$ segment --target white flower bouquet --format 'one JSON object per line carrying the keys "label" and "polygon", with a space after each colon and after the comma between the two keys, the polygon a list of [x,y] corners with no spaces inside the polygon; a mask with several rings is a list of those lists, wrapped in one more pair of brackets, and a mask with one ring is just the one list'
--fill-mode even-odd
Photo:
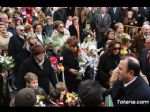
{"label": "white flower bouquet", "polygon": [[11,57],[13,56],[7,56],[5,53],[4,56],[1,56],[0,54],[0,64],[2,67],[2,71],[7,71],[12,68],[15,67],[15,62],[14,64],[15,60]]}

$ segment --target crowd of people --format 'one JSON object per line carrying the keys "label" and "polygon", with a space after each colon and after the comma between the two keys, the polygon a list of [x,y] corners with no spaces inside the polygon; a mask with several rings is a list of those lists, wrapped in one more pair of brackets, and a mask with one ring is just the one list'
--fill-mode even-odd
{"label": "crowd of people", "polygon": [[[0,71],[0,106],[6,106],[15,107],[19,106],[46,107],[70,107],[74,106],[78,107],[87,106],[93,106],[108,107],[108,102],[112,102],[112,106],[150,106],[150,86],[149,88],[150,79],[150,7],[0,7],[0,64],[2,69]],[[133,34],[137,27],[141,27],[141,29],[134,37],[125,31],[124,25],[135,26],[131,29]],[[9,57],[11,57],[13,61],[8,62]],[[13,67],[9,66],[10,63],[14,63]],[[15,92],[15,96],[13,98],[11,94]],[[6,66],[4,70],[4,62]],[[107,102],[108,95],[110,97]]]}

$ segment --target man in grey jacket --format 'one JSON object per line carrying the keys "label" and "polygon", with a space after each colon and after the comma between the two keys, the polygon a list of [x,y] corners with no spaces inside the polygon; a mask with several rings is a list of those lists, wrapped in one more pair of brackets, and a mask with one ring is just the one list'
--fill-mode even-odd
{"label": "man in grey jacket", "polygon": [[110,29],[111,22],[111,18],[109,14],[107,14],[107,7],[101,7],[100,9],[100,13],[99,13],[95,16],[96,28],[96,32],[98,44],[98,46],[96,47],[100,48],[104,46],[103,44],[104,42],[104,36],[105,30],[106,32],[109,27]]}

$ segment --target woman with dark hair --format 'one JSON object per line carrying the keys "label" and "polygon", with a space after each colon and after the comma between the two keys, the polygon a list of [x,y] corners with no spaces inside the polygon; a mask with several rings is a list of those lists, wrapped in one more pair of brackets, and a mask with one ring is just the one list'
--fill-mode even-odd
{"label": "woman with dark hair", "polygon": [[67,48],[63,50],[62,54],[63,58],[63,65],[65,69],[64,73],[65,77],[65,81],[69,92],[77,92],[79,83],[80,83],[80,81],[76,79],[78,72],[79,68],[78,65],[79,67],[78,56],[78,42],[76,38],[77,37],[70,37],[67,41]]}
{"label": "woman with dark hair", "polygon": [[100,57],[99,64],[97,69],[97,73],[95,79],[105,88],[109,88],[109,78],[110,80],[112,70],[116,68],[117,67],[119,62],[120,62],[120,56],[121,44],[118,42],[114,40],[113,40],[109,43],[107,52],[103,53]]}
{"label": "woman with dark hair", "polygon": [[35,45],[31,48],[31,52],[32,56],[24,61],[20,67],[19,72],[17,75],[16,84],[17,82],[18,89],[21,89],[25,87],[25,82],[24,75],[28,72],[32,72],[36,74],[37,74],[37,75],[39,79],[39,86],[40,86],[44,89],[47,94],[49,94],[50,90],[49,91],[50,85],[50,81],[55,88],[56,80],[56,75],[55,77],[54,72],[51,66],[50,60],[45,57],[45,48],[43,46],[39,45]]}
{"label": "woman with dark hair", "polygon": [[105,33],[104,35],[105,39],[105,45],[107,41],[110,40],[114,40],[115,38],[115,31],[111,28],[109,28]]}
{"label": "woman with dark hair", "polygon": [[50,49],[52,49],[52,52],[55,52],[51,54],[54,55],[59,55],[61,53],[64,46],[67,40],[70,36],[70,32],[65,28],[64,27],[64,23],[63,22],[58,20],[59,21],[55,21],[54,24],[54,30],[50,38],[47,38],[46,43],[47,49],[49,49],[51,51]]}

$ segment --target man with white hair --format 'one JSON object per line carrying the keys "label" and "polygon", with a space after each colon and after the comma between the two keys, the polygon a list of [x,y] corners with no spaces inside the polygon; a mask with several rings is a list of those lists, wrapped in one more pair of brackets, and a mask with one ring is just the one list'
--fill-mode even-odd
{"label": "man with white hair", "polygon": [[19,27],[18,25],[16,29],[17,31],[17,35],[13,35],[10,39],[8,47],[8,51],[9,55],[13,57],[15,60],[16,65],[14,70],[14,74],[16,74],[18,72],[20,64],[27,58],[29,57],[27,52],[24,48],[23,50],[23,46],[26,40],[25,31],[25,29],[23,25],[19,25]]}
{"label": "man with white hair", "polygon": [[8,26],[8,18],[7,14],[4,13],[0,15],[0,21],[3,22]]}
{"label": "man with white hair", "polygon": [[150,25],[146,24],[145,23],[142,27],[142,32],[137,35],[133,37],[133,41],[131,47],[131,51],[137,55],[137,56],[139,60],[140,55],[141,57],[141,52],[143,48],[145,48],[144,44],[145,46],[145,42],[146,38],[150,37]]}

